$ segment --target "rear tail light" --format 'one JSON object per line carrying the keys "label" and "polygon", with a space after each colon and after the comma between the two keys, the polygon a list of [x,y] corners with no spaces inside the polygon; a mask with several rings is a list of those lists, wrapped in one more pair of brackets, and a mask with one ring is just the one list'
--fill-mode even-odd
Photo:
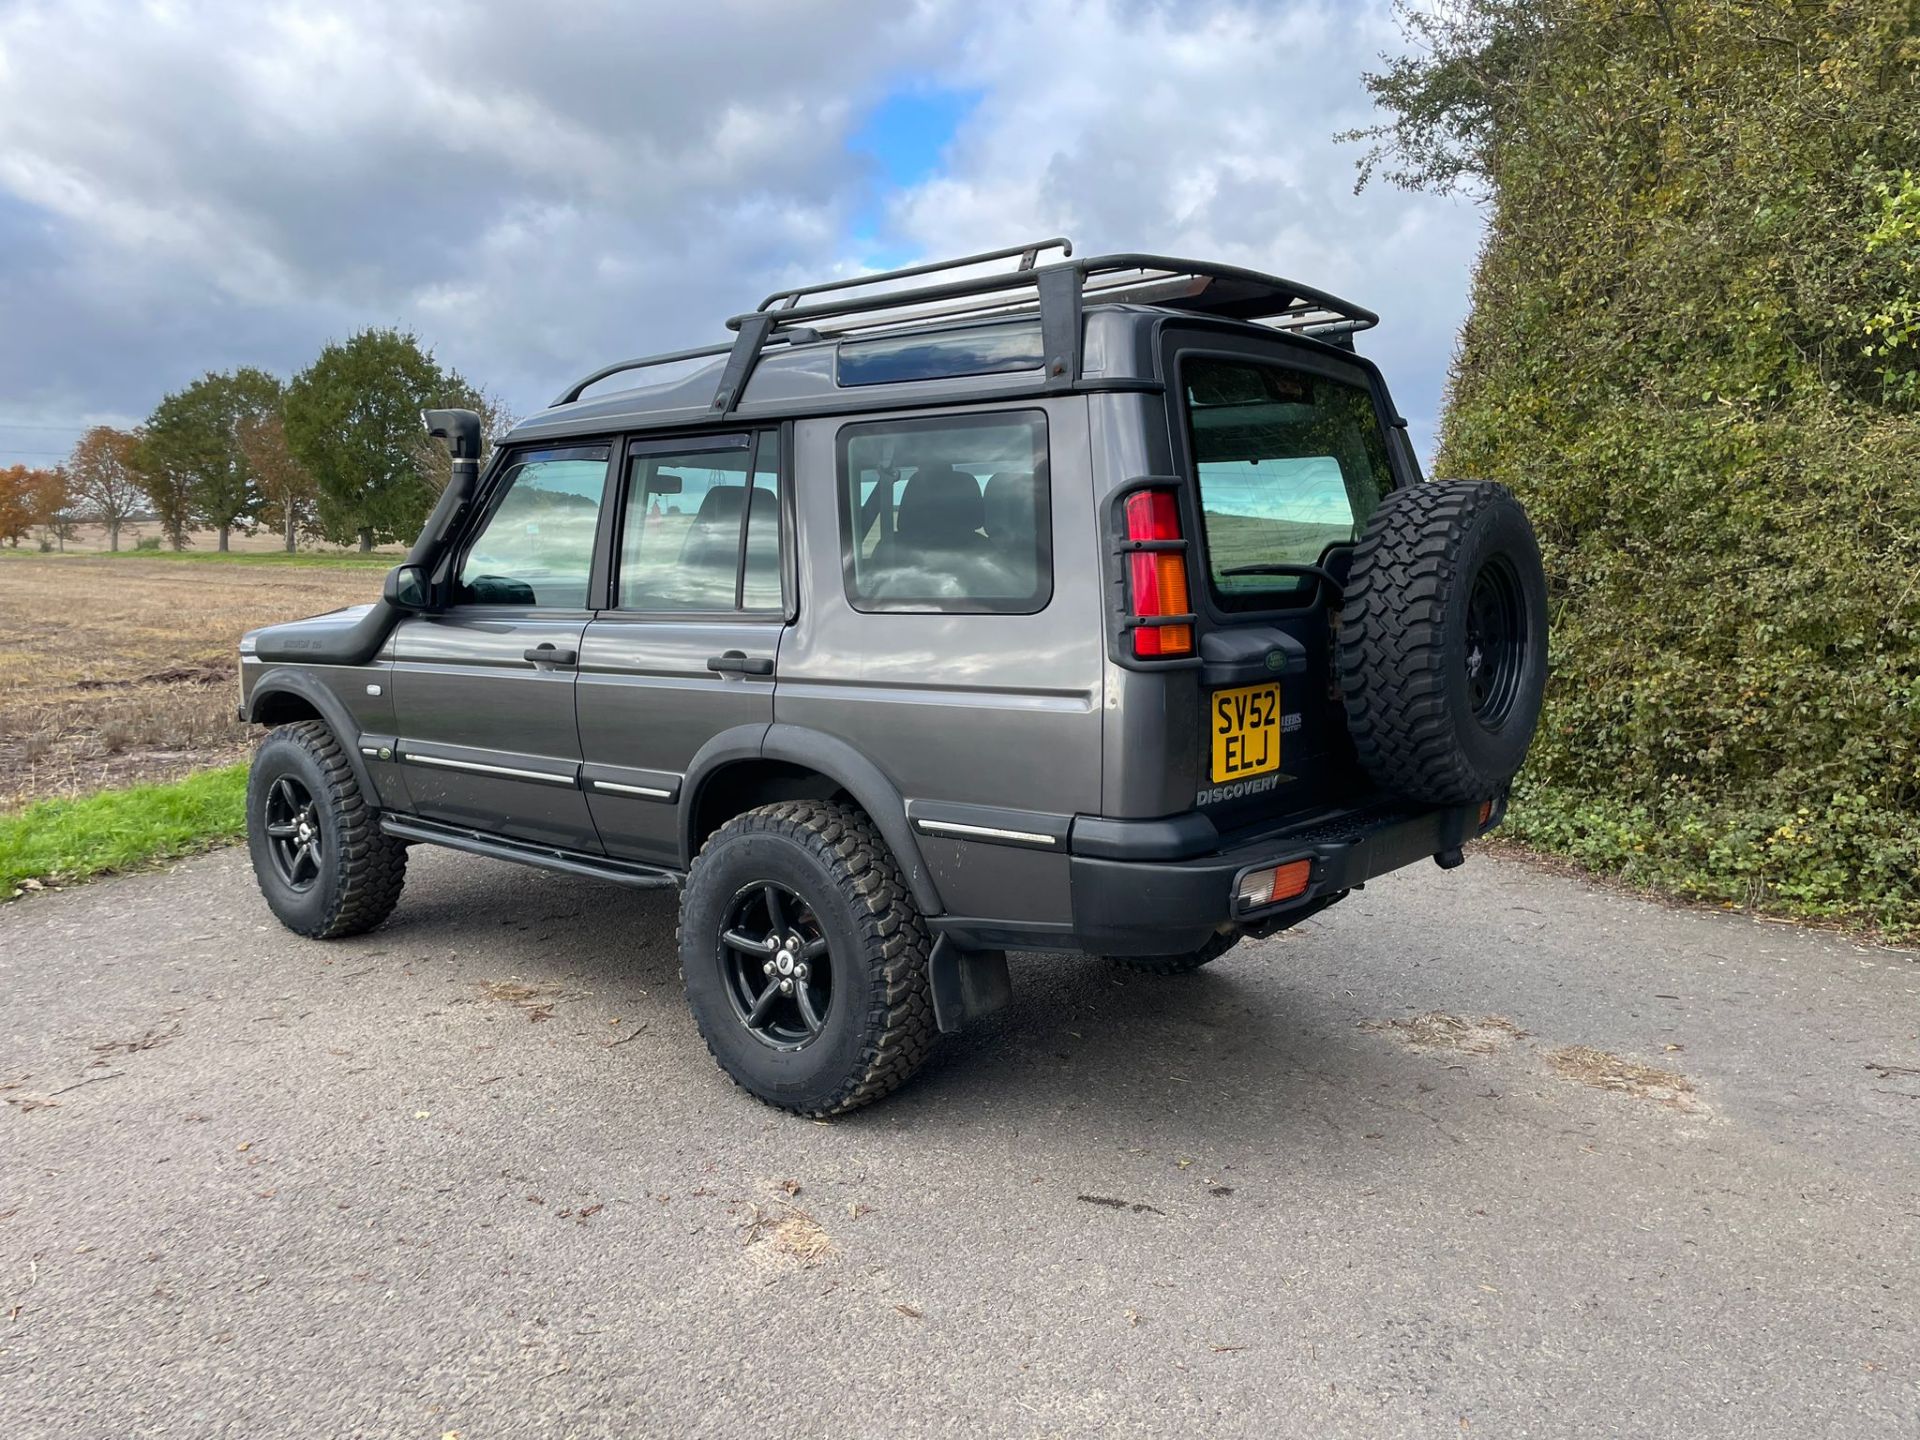
{"label": "rear tail light", "polygon": [[1238,899],[1242,908],[1255,908],[1298,896],[1306,890],[1310,881],[1312,862],[1308,859],[1301,859],[1269,868],[1250,872],[1241,879],[1238,889]]}
{"label": "rear tail light", "polygon": [[[1190,614],[1189,584],[1176,494],[1168,490],[1143,490],[1127,497],[1125,511],[1129,541],[1157,547],[1129,551],[1130,604],[1133,616],[1140,620]],[[1193,633],[1191,623],[1137,625],[1132,631],[1133,654],[1142,658],[1178,657],[1193,654]]]}
{"label": "rear tail light", "polygon": [[1478,814],[1478,827],[1485,829],[1492,815],[1494,807],[1494,800],[1488,799],[1481,803]]}

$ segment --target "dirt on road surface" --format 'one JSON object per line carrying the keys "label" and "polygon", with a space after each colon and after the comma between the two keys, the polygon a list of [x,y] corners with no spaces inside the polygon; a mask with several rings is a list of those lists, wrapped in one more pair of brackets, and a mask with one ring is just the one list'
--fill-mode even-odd
{"label": "dirt on road surface", "polygon": [[679,993],[671,898],[423,851],[395,920],[369,937],[322,946],[272,925],[238,851],[0,908],[0,1409],[6,1437],[727,1435],[1906,1436],[1920,1403],[1920,958],[1781,927],[1653,906],[1498,859],[1392,876],[1312,923],[1185,978],[1135,977],[1084,957],[1016,957],[1014,1008],[975,1033],[947,1040],[916,1084],[878,1107],[823,1125],[767,1111],[727,1085],[702,1050]]}

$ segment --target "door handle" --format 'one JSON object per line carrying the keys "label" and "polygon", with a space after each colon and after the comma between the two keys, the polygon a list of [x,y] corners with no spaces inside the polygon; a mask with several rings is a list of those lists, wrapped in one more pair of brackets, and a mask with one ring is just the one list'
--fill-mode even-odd
{"label": "door handle", "polygon": [[575,666],[579,657],[575,648],[558,648],[550,642],[543,642],[538,646],[526,649],[523,653],[525,660],[536,664],[549,664],[557,666]]}
{"label": "door handle", "polygon": [[752,675],[772,675],[774,671],[774,660],[770,657],[749,657],[741,650],[730,650],[720,655],[709,658],[707,665],[708,671]]}

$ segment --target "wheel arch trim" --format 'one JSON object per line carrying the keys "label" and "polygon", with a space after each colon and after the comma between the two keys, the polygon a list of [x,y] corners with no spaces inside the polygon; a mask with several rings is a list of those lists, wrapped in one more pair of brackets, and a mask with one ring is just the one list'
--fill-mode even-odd
{"label": "wheel arch trim", "polygon": [[270,671],[259,680],[247,697],[246,719],[250,723],[260,723],[261,700],[277,694],[288,694],[308,702],[335,733],[363,796],[377,807],[378,791],[373,784],[360,749],[361,727],[356,724],[347,708],[329,688],[306,673],[296,670]]}
{"label": "wheel arch trim", "polygon": [[846,741],[807,727],[778,723],[737,727],[712,738],[695,756],[682,787],[681,826],[682,866],[691,864],[694,851],[693,827],[703,789],[723,768],[744,760],[777,760],[814,770],[845,790],[873,821],[903,872],[917,907],[929,918],[943,913],[940,897],[908,819],[906,801],[890,778],[875,764]]}

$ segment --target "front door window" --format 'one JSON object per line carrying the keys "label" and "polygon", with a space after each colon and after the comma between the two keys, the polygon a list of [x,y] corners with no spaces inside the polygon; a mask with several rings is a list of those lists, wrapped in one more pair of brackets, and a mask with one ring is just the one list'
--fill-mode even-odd
{"label": "front door window", "polygon": [[514,461],[501,480],[500,497],[469,548],[460,568],[455,597],[458,603],[570,609],[585,609],[597,522],[607,474],[608,448],[601,445],[532,453]]}

